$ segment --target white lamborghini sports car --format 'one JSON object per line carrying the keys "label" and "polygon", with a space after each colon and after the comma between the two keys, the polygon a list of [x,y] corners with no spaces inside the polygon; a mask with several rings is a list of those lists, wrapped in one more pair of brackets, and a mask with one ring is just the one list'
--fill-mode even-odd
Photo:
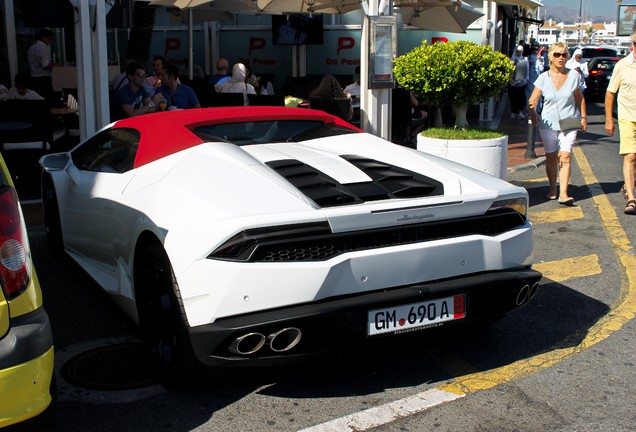
{"label": "white lamborghini sports car", "polygon": [[165,376],[185,376],[205,367],[232,364],[266,365],[296,360],[371,339],[394,338],[440,326],[454,326],[496,318],[526,303],[535,294],[541,274],[531,269],[533,254],[532,226],[527,217],[528,197],[526,190],[464,166],[385,141],[321,111],[276,107],[230,107],[186,110],[145,115],[112,123],[68,152],[43,156],[42,194],[47,234],[52,249],[67,252],[141,327]]}

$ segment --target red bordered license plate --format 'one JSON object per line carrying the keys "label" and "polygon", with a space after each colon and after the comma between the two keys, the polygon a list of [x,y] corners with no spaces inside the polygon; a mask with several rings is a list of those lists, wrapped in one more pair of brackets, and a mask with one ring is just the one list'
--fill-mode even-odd
{"label": "red bordered license plate", "polygon": [[421,302],[386,308],[372,310],[368,312],[368,336],[372,336],[387,333],[400,333],[430,327],[438,326],[445,322],[461,319],[465,317],[465,296],[462,294],[453,296]]}

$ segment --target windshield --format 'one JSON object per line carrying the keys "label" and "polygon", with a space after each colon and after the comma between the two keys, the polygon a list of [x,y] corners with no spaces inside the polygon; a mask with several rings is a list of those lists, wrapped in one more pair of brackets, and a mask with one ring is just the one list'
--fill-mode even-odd
{"label": "windshield", "polygon": [[193,133],[205,141],[214,142],[228,142],[238,145],[245,145],[280,142],[299,142],[308,140],[358,132],[332,123],[326,123],[314,120],[272,120],[267,121],[219,124],[202,126],[194,129]]}

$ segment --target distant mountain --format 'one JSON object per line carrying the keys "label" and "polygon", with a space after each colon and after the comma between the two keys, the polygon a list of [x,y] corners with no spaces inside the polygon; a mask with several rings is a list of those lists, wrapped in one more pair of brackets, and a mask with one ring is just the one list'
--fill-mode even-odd
{"label": "distant mountain", "polygon": [[[573,23],[578,20],[579,12],[579,8],[570,8],[562,6],[556,6],[552,7],[547,5],[543,8],[541,8],[541,16],[538,18],[546,20],[552,19],[558,22]],[[615,14],[610,16],[584,16],[583,18],[587,21],[591,21],[594,23],[608,23],[616,21],[616,17]]]}

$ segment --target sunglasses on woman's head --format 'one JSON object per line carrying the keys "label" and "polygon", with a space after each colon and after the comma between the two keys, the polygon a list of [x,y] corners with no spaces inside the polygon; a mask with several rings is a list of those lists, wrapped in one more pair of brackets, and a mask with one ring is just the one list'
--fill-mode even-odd
{"label": "sunglasses on woman's head", "polygon": [[567,54],[563,52],[554,52],[553,55],[554,59],[555,58],[565,57]]}

